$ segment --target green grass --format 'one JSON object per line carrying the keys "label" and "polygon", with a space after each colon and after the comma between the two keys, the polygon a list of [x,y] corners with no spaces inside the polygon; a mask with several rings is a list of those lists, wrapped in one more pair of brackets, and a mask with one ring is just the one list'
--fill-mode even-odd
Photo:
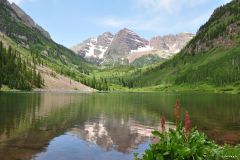
{"label": "green grass", "polygon": [[8,86],[4,85],[0,88],[1,93],[2,92],[11,92],[20,91],[18,90],[9,88]]}
{"label": "green grass", "polygon": [[229,146],[225,146],[223,149],[222,153],[222,157],[225,157],[225,159],[231,159],[235,160],[233,159],[238,160],[240,159],[240,145],[236,145],[238,146],[231,146],[233,147]]}
{"label": "green grass", "polygon": [[127,91],[130,92],[159,92],[172,93],[177,92],[175,93],[188,92],[207,93],[217,93],[236,94],[240,94],[240,87],[237,87],[233,85],[229,85],[221,87],[209,85],[207,84],[193,84],[195,85],[189,84],[174,85],[168,84],[160,84],[162,85],[148,86],[150,87],[134,88],[130,89],[125,87],[126,88],[119,86],[112,86],[113,90]]}

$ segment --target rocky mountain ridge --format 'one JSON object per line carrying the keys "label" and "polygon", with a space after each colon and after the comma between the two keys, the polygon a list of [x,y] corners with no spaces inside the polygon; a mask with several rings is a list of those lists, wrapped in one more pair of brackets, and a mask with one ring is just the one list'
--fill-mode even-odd
{"label": "rocky mountain ridge", "polygon": [[154,37],[149,41],[141,37],[136,33],[129,29],[125,28],[118,32],[114,35],[108,32],[101,35],[96,38],[91,38],[79,44],[72,47],[71,48],[75,53],[81,56],[91,63],[104,64],[127,64],[131,63],[135,60],[145,55],[154,54],[152,55],[157,55],[161,58],[167,59],[176,54],[194,37],[194,34],[188,33],[182,33],[175,35],[158,36]]}
{"label": "rocky mountain ridge", "polygon": [[11,16],[15,18],[16,21],[20,21],[26,25],[27,26],[38,31],[43,35],[44,35],[44,37],[51,40],[51,38],[50,34],[39,25],[27,14],[17,5],[13,2],[13,3],[8,2],[10,1],[4,0],[0,0],[0,3],[5,4],[3,5],[7,6],[13,11]]}
{"label": "rocky mountain ridge", "polygon": [[28,15],[18,6],[14,3],[12,3],[11,6],[11,8],[15,11],[17,15],[24,23],[26,25],[29,27],[36,29],[42,33],[46,38],[51,39],[51,38],[50,34],[39,25]]}
{"label": "rocky mountain ridge", "polygon": [[[21,9],[17,5],[6,0],[0,0],[0,40],[5,48],[7,48],[19,57],[19,60],[15,59],[17,64],[21,63],[25,65],[27,69],[36,71],[44,80],[44,85],[40,86],[43,89],[55,91],[58,90],[79,90],[83,91],[92,90],[91,88],[79,82],[84,78],[87,77],[90,71],[94,67],[88,63],[82,58],[67,48],[53,41],[50,37],[49,33],[43,29],[29,16]],[[37,85],[31,82],[32,76],[28,76],[33,73],[27,72],[19,74],[18,79],[19,84],[11,87],[18,87],[14,89],[36,89]],[[13,72],[12,70],[7,68],[4,77],[9,77],[9,73]],[[12,82],[10,77],[9,80],[3,82],[3,85],[9,86]],[[79,75],[82,79],[77,78]],[[24,83],[30,85],[24,85],[23,81]],[[13,60],[13,64],[15,64]],[[21,77],[21,81],[19,80]]]}
{"label": "rocky mountain ridge", "polygon": [[108,48],[111,44],[113,39],[113,35],[111,33],[107,32],[106,32],[96,38],[90,38],[86,40],[80,44],[72,47],[71,49],[81,56],[82,57],[83,57],[88,61],[94,63],[99,63],[102,58],[104,57],[104,53],[106,52]]}
{"label": "rocky mountain ridge", "polygon": [[224,49],[230,48],[238,44],[236,40],[240,34],[240,1],[238,0],[233,0],[230,2],[223,6],[221,6],[214,11],[210,18],[205,24],[201,26],[195,37],[192,41],[192,43],[189,43],[184,50],[183,53],[190,54],[206,53],[207,52],[213,48],[226,48]]}
{"label": "rocky mountain ridge", "polygon": [[[240,14],[240,0],[232,0],[232,1],[216,9],[207,22],[201,26],[196,35],[178,55],[171,59],[160,64],[156,65],[156,67],[138,75],[131,75],[131,77],[135,77],[130,81],[134,82],[136,87],[151,86],[155,86],[154,89],[161,91],[186,91],[191,90],[203,92],[207,91],[223,93],[240,93],[239,80],[240,82]],[[164,86],[159,88],[158,86]]]}

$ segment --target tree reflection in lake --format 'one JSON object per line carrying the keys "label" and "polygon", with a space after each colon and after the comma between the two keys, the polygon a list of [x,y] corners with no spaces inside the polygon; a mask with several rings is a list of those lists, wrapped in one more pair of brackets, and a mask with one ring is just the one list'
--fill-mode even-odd
{"label": "tree reflection in lake", "polygon": [[181,108],[183,112],[188,110],[193,124],[206,133],[218,142],[238,143],[240,140],[240,105],[240,95],[220,95],[208,94],[202,95],[198,94],[183,94],[179,95],[175,94],[143,93],[105,93],[87,94],[61,93],[0,93],[0,121],[0,155],[1,159],[46,159],[74,159],[76,158],[99,159],[99,157],[110,159],[131,159],[133,152],[140,152],[147,148],[150,141],[151,131],[155,129],[160,129],[160,117],[163,111],[168,121],[167,123],[168,127],[174,127],[174,116],[173,109],[176,99],[179,98],[182,104]]}

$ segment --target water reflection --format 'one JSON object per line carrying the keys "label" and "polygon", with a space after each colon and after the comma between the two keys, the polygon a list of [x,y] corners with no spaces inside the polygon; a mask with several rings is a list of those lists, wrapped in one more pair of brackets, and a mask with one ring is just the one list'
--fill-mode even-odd
{"label": "water reflection", "polygon": [[54,159],[99,159],[99,157],[107,159],[132,159],[132,152],[140,152],[147,148],[150,141],[151,132],[156,129],[160,130],[160,115],[164,112],[168,121],[167,126],[171,128],[174,127],[173,121],[174,121],[173,107],[176,99],[179,98],[182,104],[181,112],[189,111],[192,123],[219,143],[223,143],[227,142],[232,144],[240,142],[240,102],[240,95],[215,95],[211,94],[205,95],[190,95],[186,94],[178,95],[174,94],[166,95],[155,93],[123,93],[103,94],[37,93],[0,93],[0,100],[1,104],[0,109],[0,154],[1,160],[22,159],[35,159],[39,160]]}
{"label": "water reflection", "polygon": [[[133,121],[135,120],[130,119],[126,122],[122,119],[118,121],[115,120],[113,124],[111,119],[106,119],[102,117],[98,120],[100,121],[90,122],[85,122],[83,126],[80,126],[72,128],[69,132],[70,134],[80,138],[93,144],[95,144],[108,151],[113,149],[123,153],[131,153],[133,149],[137,148],[138,146],[139,145],[149,140],[152,135],[152,131],[157,129],[160,130],[160,124],[157,124],[154,126],[143,125],[138,122]],[[167,123],[167,126],[171,126],[173,129],[173,124],[171,123]]]}

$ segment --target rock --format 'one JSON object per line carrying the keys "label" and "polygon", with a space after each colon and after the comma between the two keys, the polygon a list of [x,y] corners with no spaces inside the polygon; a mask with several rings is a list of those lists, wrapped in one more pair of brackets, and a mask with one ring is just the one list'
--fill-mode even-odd
{"label": "rock", "polygon": [[194,34],[188,33],[179,33],[181,34],[173,35],[159,36],[155,37],[150,40],[150,47],[151,45],[154,49],[163,51],[169,53],[178,53],[194,36]]}
{"label": "rock", "polygon": [[111,33],[107,32],[106,32],[96,38],[90,38],[79,44],[72,47],[71,49],[77,54],[78,54],[84,58],[88,61],[94,63],[100,63],[103,58],[106,51],[111,44],[113,39],[113,35]]}
{"label": "rock", "polygon": [[[12,3],[11,6],[12,9],[14,10],[18,17],[19,18],[21,19],[23,23],[29,27],[34,28],[40,31],[47,39],[51,39],[50,34],[46,31],[40,26],[36,23],[35,23],[33,19],[28,15],[19,7],[14,3]],[[1,0],[3,1],[5,0]]]}
{"label": "rock", "polygon": [[110,34],[112,33],[107,32],[101,35],[96,38],[91,38],[79,44],[72,47],[71,48],[75,53],[81,56],[89,62],[102,65],[127,64],[132,63],[134,60],[146,55],[155,54],[164,59],[169,58],[177,53],[193,38],[194,34],[188,33],[181,33],[176,35],[158,36],[153,38],[149,41],[141,37],[134,32],[126,28],[121,30],[115,35]]}

